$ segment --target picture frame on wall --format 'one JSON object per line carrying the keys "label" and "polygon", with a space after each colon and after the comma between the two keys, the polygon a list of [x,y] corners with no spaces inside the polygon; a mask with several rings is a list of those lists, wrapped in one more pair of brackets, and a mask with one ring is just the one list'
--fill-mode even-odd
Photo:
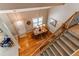
{"label": "picture frame on wall", "polygon": [[57,22],[58,21],[52,18],[50,18],[50,24],[54,26],[55,28],[57,23]]}

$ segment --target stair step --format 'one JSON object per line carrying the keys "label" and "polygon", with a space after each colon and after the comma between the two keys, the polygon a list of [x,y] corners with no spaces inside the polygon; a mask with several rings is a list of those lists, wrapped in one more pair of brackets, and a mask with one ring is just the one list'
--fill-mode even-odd
{"label": "stair step", "polygon": [[54,46],[52,45],[50,45],[51,48],[54,52],[56,57],[57,56],[61,56]]}
{"label": "stair step", "polygon": [[45,51],[44,51],[39,55],[44,56],[66,56],[70,55],[75,51],[78,49],[79,49],[79,36],[76,34],[70,31],[65,31],[67,32],[63,32],[65,33],[59,38],[55,41],[50,43]]}
{"label": "stair step", "polygon": [[59,50],[56,44],[56,41],[53,45],[57,51],[58,51],[61,56],[62,54]]}
{"label": "stair step", "polygon": [[63,44],[63,40],[62,42],[59,38],[59,40],[57,40],[57,42],[61,47],[61,49],[62,47],[64,51],[65,50],[68,55],[70,55],[74,52],[70,50],[72,49],[68,49],[70,48],[64,43]]}
{"label": "stair step", "polygon": [[66,31],[69,33],[73,36],[79,40],[79,35],[78,35],[75,33],[71,31]]}
{"label": "stair step", "polygon": [[49,46],[49,47],[55,57],[55,54],[52,48]]}
{"label": "stair step", "polygon": [[66,45],[67,43],[67,47],[68,46],[74,51],[78,49],[78,45],[77,47],[74,43],[73,45],[73,42],[72,42],[65,37],[63,36],[62,35],[61,39]]}
{"label": "stair step", "polygon": [[76,45],[79,47],[79,40],[75,40],[77,39],[67,33],[63,35],[65,36],[65,37],[70,40]]}
{"label": "stair step", "polygon": [[70,46],[72,45],[68,45],[70,44],[66,41],[64,40],[67,39],[63,37],[59,38],[70,48],[73,52],[75,51],[73,47]]}
{"label": "stair step", "polygon": [[44,55],[42,56],[48,56],[48,55],[46,51],[45,50],[42,54]]}
{"label": "stair step", "polygon": [[49,46],[46,50],[46,52],[47,52],[49,56],[54,56],[54,55],[50,49]]}
{"label": "stair step", "polygon": [[47,49],[45,50],[47,53],[49,57],[50,55],[50,54],[48,50]]}
{"label": "stair step", "polygon": [[43,56],[43,54],[40,54],[40,56]]}
{"label": "stair step", "polygon": [[63,51],[64,54],[62,55],[67,56],[68,56],[68,53],[56,42],[60,48],[61,53]]}
{"label": "stair step", "polygon": [[62,56],[68,56],[68,54],[59,46],[57,42],[54,43],[56,44],[54,44],[56,48],[61,55]]}

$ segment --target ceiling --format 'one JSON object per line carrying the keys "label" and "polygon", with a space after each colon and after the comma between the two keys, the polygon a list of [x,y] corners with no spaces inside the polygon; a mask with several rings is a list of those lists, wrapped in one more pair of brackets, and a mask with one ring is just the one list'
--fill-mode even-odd
{"label": "ceiling", "polygon": [[17,9],[30,8],[41,7],[54,6],[63,5],[65,3],[0,3],[0,10],[8,10]]}

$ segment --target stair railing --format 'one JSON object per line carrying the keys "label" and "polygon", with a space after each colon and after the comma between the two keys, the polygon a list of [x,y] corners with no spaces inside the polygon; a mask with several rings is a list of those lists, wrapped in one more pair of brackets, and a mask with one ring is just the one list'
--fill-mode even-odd
{"label": "stair railing", "polygon": [[63,23],[59,29],[56,29],[58,30],[54,33],[56,38],[61,35],[64,31],[70,28],[72,26],[70,26],[72,21],[75,20],[75,17],[79,16],[79,12],[75,12],[65,23]]}
{"label": "stair railing", "polygon": [[[69,28],[70,28],[70,24],[74,19],[76,17],[79,15],[79,12],[74,13],[63,25],[62,23],[61,27],[54,33],[55,35],[53,39],[54,39],[56,40],[56,38],[61,36],[64,32],[65,31]],[[44,49],[43,50],[38,53],[39,56],[40,52],[42,52]],[[55,41],[53,40],[50,42]]]}

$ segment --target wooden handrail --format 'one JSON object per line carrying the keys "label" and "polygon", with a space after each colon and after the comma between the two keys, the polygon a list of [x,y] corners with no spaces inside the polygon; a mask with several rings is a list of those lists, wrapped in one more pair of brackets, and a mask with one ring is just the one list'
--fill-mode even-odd
{"label": "wooden handrail", "polygon": [[39,48],[38,48],[30,55],[32,56],[40,49],[44,46],[42,45],[45,45],[45,42],[49,42],[49,39],[54,35],[52,34],[47,40],[43,42],[44,43],[40,45]]}
{"label": "wooden handrail", "polygon": [[71,19],[78,13],[79,13],[79,12],[76,12],[67,20],[67,21],[60,26],[61,27],[57,29],[55,33],[59,31],[58,30],[64,27],[66,29],[70,27],[68,27],[66,28],[65,26],[69,25],[66,23],[70,21],[74,19]]}
{"label": "wooden handrail", "polygon": [[[75,12],[67,21],[60,26],[60,28],[58,28],[56,32],[52,33],[55,34],[61,29],[64,29],[65,30],[69,28],[69,25],[67,24],[70,24],[73,19],[74,21],[73,17],[74,19],[74,15],[75,17],[78,12]],[[59,34],[61,34],[65,31],[63,31]],[[32,54],[33,55],[37,50]],[[68,25],[68,27],[64,27],[67,26]],[[43,42],[42,46],[44,44]],[[40,49],[39,47],[38,49]],[[68,22],[69,22],[70,23],[68,23]],[[50,39],[50,38],[49,37],[49,39]],[[54,41],[54,40],[53,39],[53,41]],[[45,42],[46,42],[46,41],[45,40]],[[41,46],[40,45],[40,47],[41,47]],[[38,54],[39,54],[39,53],[38,52]]]}

